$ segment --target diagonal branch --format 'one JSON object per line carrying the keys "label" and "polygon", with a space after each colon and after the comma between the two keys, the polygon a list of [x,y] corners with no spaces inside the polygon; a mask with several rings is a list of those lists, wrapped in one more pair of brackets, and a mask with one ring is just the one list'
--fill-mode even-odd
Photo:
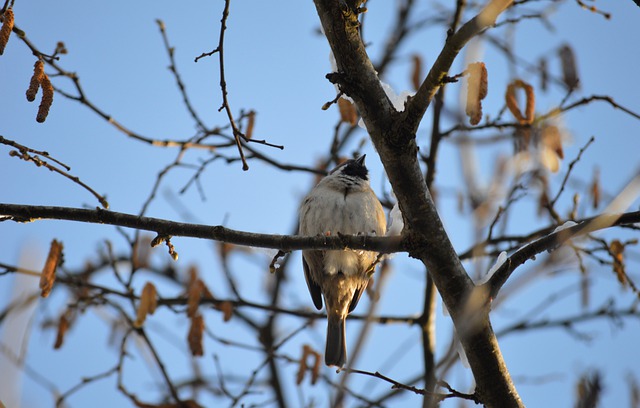
{"label": "diagonal branch", "polygon": [[336,59],[339,73],[328,77],[354,100],[381,159],[403,215],[405,227],[403,233],[409,255],[422,261],[431,275],[453,319],[477,383],[479,399],[487,406],[519,407],[523,406],[511,379],[489,320],[487,307],[482,307],[471,328],[465,308],[466,301],[473,291],[474,285],[464,269],[446,233],[427,187],[418,162],[418,149],[415,139],[415,132],[431,100],[456,56],[469,39],[491,25],[502,10],[512,3],[508,0],[493,0],[478,16],[467,23],[446,43],[437,61],[415,97],[407,104],[404,113],[395,111],[381,88],[380,83],[365,50],[357,29],[357,13],[339,0],[315,0],[315,5],[327,38]]}
{"label": "diagonal branch", "polygon": [[495,24],[496,19],[502,11],[511,5],[512,0],[492,0],[479,14],[467,22],[456,32],[447,39],[444,47],[414,97],[408,102],[405,110],[406,114],[406,120],[404,124],[409,131],[413,133],[416,131],[424,115],[437,91],[443,83],[453,62],[459,53],[470,40],[490,27]]}
{"label": "diagonal branch", "polygon": [[484,285],[491,298],[495,298],[515,269],[530,259],[534,259],[536,255],[546,251],[550,251],[560,246],[571,239],[588,234],[595,231],[600,230],[619,225],[628,225],[640,222],[640,211],[621,214],[604,214],[584,220],[573,226],[555,231],[521,248],[510,256],[496,271],[490,279]]}

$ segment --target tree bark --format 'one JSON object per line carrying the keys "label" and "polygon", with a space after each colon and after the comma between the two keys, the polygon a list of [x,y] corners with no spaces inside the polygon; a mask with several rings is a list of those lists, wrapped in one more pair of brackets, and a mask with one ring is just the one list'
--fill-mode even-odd
{"label": "tree bark", "polygon": [[412,257],[420,259],[427,268],[452,317],[477,384],[476,393],[484,405],[491,407],[523,407],[522,402],[514,386],[501,354],[488,317],[489,302],[480,301],[481,309],[470,324],[467,302],[476,288],[464,269],[445,231],[425,182],[418,160],[415,133],[424,114],[457,54],[468,40],[485,28],[481,23],[487,19],[474,18],[449,39],[414,99],[407,102],[404,112],[397,112],[392,106],[368,57],[358,31],[358,10],[341,0],[314,0],[316,8],[337,64],[338,72],[327,76],[329,80],[339,85],[340,89],[354,100],[381,159],[403,215],[405,226],[403,233],[404,245]]}

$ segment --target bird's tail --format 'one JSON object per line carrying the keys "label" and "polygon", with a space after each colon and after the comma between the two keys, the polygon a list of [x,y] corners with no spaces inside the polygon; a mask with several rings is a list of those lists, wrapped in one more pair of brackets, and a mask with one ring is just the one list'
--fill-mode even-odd
{"label": "bird's tail", "polygon": [[329,366],[335,366],[340,367],[344,366],[347,357],[346,348],[345,325],[345,317],[333,316],[329,315],[328,320],[327,334],[325,356],[325,364]]}

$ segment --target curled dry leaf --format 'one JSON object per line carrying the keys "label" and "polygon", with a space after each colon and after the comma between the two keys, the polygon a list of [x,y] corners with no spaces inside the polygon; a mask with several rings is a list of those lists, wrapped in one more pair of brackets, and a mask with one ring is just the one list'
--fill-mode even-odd
{"label": "curled dry leaf", "polygon": [[42,123],[46,120],[51,106],[53,102],[54,90],[49,78],[45,73],[40,84],[42,89],[42,97],[41,101],[36,118],[37,123]]}
{"label": "curled dry leaf", "polygon": [[35,63],[32,77],[31,77],[29,86],[26,92],[26,97],[29,102],[34,101],[39,88],[44,76],[44,63],[42,60],[38,59]]}
{"label": "curled dry leaf", "polygon": [[54,240],[52,240],[49,253],[43,269],[41,275],[39,286],[41,290],[41,296],[46,298],[49,294],[55,281],[55,273],[57,266],[61,263],[63,246],[61,242]]}
{"label": "curled dry leaf", "polygon": [[202,315],[198,314],[191,318],[191,324],[188,335],[188,342],[190,350],[193,356],[201,356],[204,354],[203,349],[203,342],[202,344],[204,329],[204,321]]}
{"label": "curled dry leaf", "polygon": [[467,71],[469,75],[467,83],[467,99],[465,112],[469,117],[471,125],[477,125],[480,121],[482,117],[482,105],[481,101],[487,96],[488,90],[488,81],[487,72],[485,64],[481,62],[469,64]]}
{"label": "curled dry leaf", "polygon": [[[505,96],[505,101],[508,109],[520,124],[530,124],[534,121],[535,107],[535,94],[532,86],[525,82],[518,79],[509,84]],[[524,114],[522,112],[516,96],[517,89],[521,89],[525,92],[526,100],[526,104]]]}
{"label": "curled dry leaf", "polygon": [[338,102],[339,112],[340,110],[341,121],[348,123],[353,126],[358,122],[358,116],[357,111],[353,103],[344,98],[340,97],[337,102]]}
{"label": "curled dry leaf", "polygon": [[3,15],[3,23],[0,29],[0,55],[2,55],[8,42],[9,38],[14,26],[14,22],[15,16],[12,8],[8,8]]}
{"label": "curled dry leaf", "polygon": [[148,314],[153,314],[157,307],[157,291],[155,287],[151,282],[147,282],[144,287],[141,295],[139,305],[137,311],[137,317],[134,326],[138,328],[142,326]]}

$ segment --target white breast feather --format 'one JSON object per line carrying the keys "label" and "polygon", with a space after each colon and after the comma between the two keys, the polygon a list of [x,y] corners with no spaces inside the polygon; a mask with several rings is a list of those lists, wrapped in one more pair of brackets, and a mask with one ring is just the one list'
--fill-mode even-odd
{"label": "white breast feather", "polygon": [[[372,191],[352,192],[345,197],[344,193],[330,189],[316,189],[310,198],[309,207],[302,209],[307,212],[300,226],[300,232],[304,235],[330,234],[334,236],[338,233],[347,234],[384,234],[385,225],[377,226],[377,200]],[[346,250],[331,250],[325,252],[324,265],[324,272],[332,275],[342,271],[345,275],[358,274],[363,255],[370,264],[376,257],[375,252]],[[317,205],[320,193],[322,197],[322,205]]]}

